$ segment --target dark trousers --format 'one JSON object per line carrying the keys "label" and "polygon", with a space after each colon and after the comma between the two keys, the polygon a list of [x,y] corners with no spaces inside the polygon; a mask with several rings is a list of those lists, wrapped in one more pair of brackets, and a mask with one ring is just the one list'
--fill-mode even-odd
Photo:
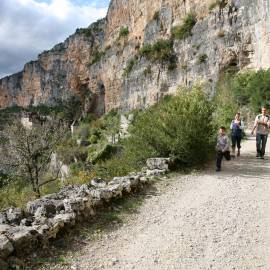
{"label": "dark trousers", "polygon": [[226,160],[230,160],[231,159],[230,152],[228,151],[224,152],[218,151],[217,154],[216,165],[217,169],[221,169],[221,163],[224,156]]}
{"label": "dark trousers", "polygon": [[241,141],[242,137],[238,135],[239,136],[232,135],[231,138],[232,142],[232,146],[234,149],[237,144],[237,148],[240,149],[241,147]]}
{"label": "dark trousers", "polygon": [[257,154],[261,156],[262,158],[265,154],[265,151],[268,135],[258,134],[256,136],[256,140]]}

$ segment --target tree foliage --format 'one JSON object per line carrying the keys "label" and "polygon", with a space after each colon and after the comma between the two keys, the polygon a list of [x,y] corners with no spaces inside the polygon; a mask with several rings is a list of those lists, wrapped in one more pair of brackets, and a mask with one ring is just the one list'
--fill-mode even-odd
{"label": "tree foliage", "polygon": [[173,27],[171,33],[172,31],[172,36],[174,39],[178,39],[181,40],[186,38],[192,35],[192,30],[195,25],[197,22],[196,14],[191,12],[189,13],[188,13],[184,19],[183,24],[179,25]]}
{"label": "tree foliage", "polygon": [[246,105],[250,106],[253,110],[257,112],[261,106],[270,106],[270,69],[266,70],[261,70],[255,71],[250,71],[237,74],[234,78],[233,81],[232,89],[237,101],[240,106]]}

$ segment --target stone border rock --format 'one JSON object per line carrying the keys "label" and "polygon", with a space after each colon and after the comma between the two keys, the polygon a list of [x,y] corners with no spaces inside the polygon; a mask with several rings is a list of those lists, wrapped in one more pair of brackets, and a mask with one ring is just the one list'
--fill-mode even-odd
{"label": "stone border rock", "polygon": [[8,269],[8,262],[11,257],[22,257],[47,244],[49,239],[55,238],[62,229],[73,226],[79,221],[94,215],[97,208],[105,202],[109,202],[114,198],[119,198],[143,184],[146,184],[154,176],[166,173],[169,169],[170,158],[152,158],[147,160],[147,166],[141,172],[133,173],[123,177],[115,177],[109,182],[99,179],[92,179],[89,184],[80,185],[72,185],[64,187],[57,193],[48,195],[36,200],[28,202],[25,211],[19,208],[11,207],[0,213],[0,266],[1,270]]}

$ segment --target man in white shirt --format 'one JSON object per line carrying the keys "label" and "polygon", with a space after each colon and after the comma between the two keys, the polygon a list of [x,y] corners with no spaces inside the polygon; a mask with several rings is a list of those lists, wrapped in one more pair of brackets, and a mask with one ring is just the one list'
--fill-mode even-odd
{"label": "man in white shirt", "polygon": [[267,109],[264,107],[262,107],[261,110],[262,113],[258,115],[257,116],[255,120],[253,129],[251,133],[253,135],[256,128],[256,141],[257,153],[256,157],[261,157],[259,158],[264,159],[266,145],[269,131],[270,123],[269,115],[267,115]]}

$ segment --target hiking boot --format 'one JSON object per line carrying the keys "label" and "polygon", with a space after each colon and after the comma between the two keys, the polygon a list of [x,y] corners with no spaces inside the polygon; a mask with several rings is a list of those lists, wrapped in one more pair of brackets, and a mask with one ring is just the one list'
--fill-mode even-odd
{"label": "hiking boot", "polygon": [[264,156],[259,157],[262,159],[264,159]]}
{"label": "hiking boot", "polygon": [[258,152],[256,156],[258,159],[260,156],[260,154]]}
{"label": "hiking boot", "polygon": [[240,149],[238,149],[237,156],[238,157],[240,157]]}
{"label": "hiking boot", "polygon": [[221,170],[221,168],[216,168],[216,172],[220,172]]}

